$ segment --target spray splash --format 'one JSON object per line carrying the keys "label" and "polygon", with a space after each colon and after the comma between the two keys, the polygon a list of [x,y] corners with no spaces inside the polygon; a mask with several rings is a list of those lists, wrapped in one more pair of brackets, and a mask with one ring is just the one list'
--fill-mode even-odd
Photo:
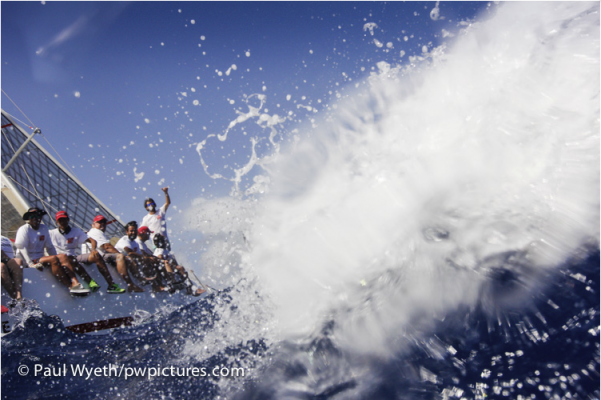
{"label": "spray splash", "polygon": [[[365,312],[367,320],[342,331],[355,332],[364,340],[348,339],[387,352],[389,342],[373,340],[373,331],[387,339],[416,312],[443,313],[461,303],[473,304],[493,265],[505,265],[507,254],[514,254],[517,274],[524,274],[528,268],[538,271],[559,265],[586,243],[598,243],[599,174],[598,159],[598,53],[596,7],[560,4],[552,6],[501,7],[493,20],[470,27],[449,51],[433,56],[428,65],[382,69],[379,75],[371,77],[368,91],[357,92],[338,105],[338,112],[326,123],[285,153],[273,168],[271,192],[261,203],[262,211],[248,237],[253,247],[249,262],[279,306],[280,324],[293,333],[315,325],[307,321],[325,318],[334,303],[354,304],[363,282],[376,281],[387,271],[398,271],[399,279],[376,307]],[[552,18],[555,13],[565,16],[562,20]]]}
{"label": "spray splash", "polygon": [[[326,383],[341,382],[341,372],[376,380],[364,358],[385,360],[403,354],[416,342],[428,342],[427,351],[453,354],[451,345],[427,341],[435,327],[461,310],[479,308],[502,325],[508,322],[507,313],[525,313],[561,265],[599,247],[599,6],[595,3],[541,3],[537,4],[503,4],[489,21],[469,25],[449,49],[442,47],[412,58],[409,66],[378,65],[380,73],[370,76],[366,90],[359,89],[337,104],[334,111],[299,140],[273,153],[269,173],[269,193],[253,205],[252,221],[244,226],[244,235],[249,241],[248,253],[240,256],[240,275],[253,284],[246,287],[266,297],[265,309],[274,310],[278,335],[271,340],[303,339],[283,353],[304,360],[311,372],[318,368],[309,356],[324,337],[330,347],[352,355],[353,360],[332,358],[328,361],[340,367]],[[290,395],[289,380],[315,394],[324,387],[281,375],[267,383]],[[419,372],[421,381],[437,383],[437,376],[421,365]],[[358,386],[342,380],[342,391]],[[240,175],[236,173],[234,192],[238,192]]]}

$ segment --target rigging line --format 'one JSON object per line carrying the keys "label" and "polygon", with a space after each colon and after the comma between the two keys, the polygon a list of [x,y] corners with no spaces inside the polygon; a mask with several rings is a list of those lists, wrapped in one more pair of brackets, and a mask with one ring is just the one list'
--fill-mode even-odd
{"label": "rigging line", "polygon": [[[28,193],[34,196],[34,197],[38,197],[37,195],[25,186],[19,182],[14,178],[12,176],[8,176],[14,183]],[[100,209],[102,213],[107,215],[113,218],[115,218],[115,216],[110,212],[106,209],[97,204],[98,208]],[[63,192],[64,193],[76,193],[80,191],[81,191],[81,189],[77,190],[76,188],[75,190]],[[55,194],[53,194],[48,196],[49,197],[56,197],[59,195]],[[43,199],[39,198],[41,202],[45,201]],[[86,201],[86,198],[82,200]]]}
{"label": "rigging line", "polygon": [[[44,204],[49,203],[42,199],[29,189],[14,178],[12,176],[8,176],[8,178],[12,180],[14,183],[25,191],[37,198]],[[115,216],[104,208],[99,205],[98,206],[100,210],[101,210],[103,214],[109,216],[113,218],[113,220],[109,222],[109,224],[116,221]],[[71,220],[72,223],[86,232],[87,232],[86,228],[83,227],[83,225],[79,225],[76,221]],[[57,211],[60,209],[56,208],[55,208],[51,206],[50,207]]]}
{"label": "rigging line", "polygon": [[[66,162],[56,150],[52,145],[48,139],[41,133],[40,132],[40,136],[42,136],[48,145],[51,147],[54,152],[62,162],[63,164],[73,176],[77,176],[76,175]],[[11,117],[22,123],[24,123],[12,115],[11,116]],[[14,154],[14,149],[11,142],[11,148],[13,148],[13,152]],[[8,136],[6,136],[7,138],[8,140]],[[32,127],[29,128],[33,129]],[[60,170],[60,165],[59,168]]]}
{"label": "rigging line", "polygon": [[[9,180],[10,178],[14,183],[20,187],[25,191],[29,193],[35,197],[37,197],[42,204],[48,204],[49,207],[55,211],[57,211],[60,209],[52,207],[49,202],[47,202],[43,199],[38,196],[33,192],[23,185],[17,181],[11,176],[8,176]],[[71,221],[72,224],[75,225],[81,229],[85,231],[85,229],[75,221]],[[50,219],[53,220],[51,217],[52,217],[50,213],[48,213]],[[45,206],[46,211],[48,212]],[[56,222],[55,220],[55,224],[56,226]]]}
{"label": "rigging line", "polygon": [[[75,174],[73,171],[62,157],[56,150],[52,145],[48,139],[40,132],[40,136],[42,136],[48,145],[51,147],[54,152],[62,162],[65,167],[75,176]],[[10,114],[9,113],[10,116],[19,122],[29,127],[30,129],[34,129],[33,127],[26,124],[25,123],[14,116]],[[32,125],[36,125],[24,114],[23,115],[30,121]],[[2,90],[5,94],[8,98],[8,96],[4,90]],[[13,103],[18,109],[18,106],[13,102]],[[20,109],[19,110],[23,113]]]}
{"label": "rigging line", "polygon": [[30,121],[31,125],[35,125],[29,118],[18,106],[4,90],[5,89],[1,89],[4,94],[13,104],[23,115],[24,117]]}
{"label": "rigging line", "polygon": [[54,152],[62,162],[63,164],[69,171],[73,176],[76,176],[74,172],[73,171],[61,156],[52,145],[46,137],[42,134],[40,134],[44,139],[49,146],[51,147]]}
{"label": "rigging line", "polygon": [[[42,199],[37,190],[25,168],[23,164],[21,163],[20,165],[31,186],[35,191],[35,197],[40,201],[41,201],[47,214],[49,214],[48,210],[45,204],[45,201]],[[56,221],[55,224],[56,226]]]}
{"label": "rigging line", "polygon": [[[20,123],[25,126],[32,130],[36,128],[33,127],[21,120],[11,114],[7,113],[12,118]],[[12,124],[8,126],[14,126],[14,124]]]}
{"label": "rigging line", "polygon": [[6,140],[6,142],[10,145],[12,152],[13,156],[16,151],[14,147],[12,142],[6,132],[3,131],[3,135],[5,136]]}

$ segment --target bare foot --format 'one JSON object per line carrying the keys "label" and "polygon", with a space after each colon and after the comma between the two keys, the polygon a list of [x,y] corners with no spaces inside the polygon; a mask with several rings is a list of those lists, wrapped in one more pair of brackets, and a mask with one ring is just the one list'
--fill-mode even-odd
{"label": "bare foot", "polygon": [[206,292],[206,289],[204,289],[198,288],[200,289],[196,289],[198,290],[191,295],[195,296],[199,296],[203,293]]}
{"label": "bare foot", "polygon": [[130,292],[143,292],[145,291],[141,288],[137,286],[132,284],[133,285],[128,285],[127,291]]}

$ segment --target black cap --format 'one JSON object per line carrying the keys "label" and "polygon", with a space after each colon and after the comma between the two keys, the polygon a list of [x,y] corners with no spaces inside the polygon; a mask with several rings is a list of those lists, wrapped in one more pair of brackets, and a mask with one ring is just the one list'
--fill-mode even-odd
{"label": "black cap", "polygon": [[47,214],[47,212],[36,207],[31,207],[23,216],[23,220],[28,220],[33,216],[39,216],[40,218],[45,215]]}

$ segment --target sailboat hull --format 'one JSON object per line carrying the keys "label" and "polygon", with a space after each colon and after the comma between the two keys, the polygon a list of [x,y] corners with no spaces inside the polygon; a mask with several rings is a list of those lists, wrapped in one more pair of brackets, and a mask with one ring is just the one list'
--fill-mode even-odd
{"label": "sailboat hull", "polygon": [[[101,285],[101,289],[84,297],[70,295],[69,290],[54,277],[49,269],[41,271],[34,268],[25,268],[22,295],[25,300],[23,304],[8,306],[15,303],[2,288],[2,305],[7,306],[10,311],[2,314],[2,334],[8,334],[23,318],[23,307],[31,307],[33,299],[42,311],[49,315],[56,315],[62,320],[66,328],[75,332],[99,334],[108,333],[113,329],[131,325],[142,321],[145,316],[162,312],[169,312],[206,296],[207,292],[199,297],[187,295],[182,291],[171,294],[165,292],[153,293],[149,286],[144,287],[145,293],[135,293],[109,294],[105,292],[108,285],[93,264],[85,269],[97,283]],[[109,267],[114,278],[122,287],[127,287],[117,276],[117,272],[113,268]],[[81,278],[80,282],[86,286]]]}

